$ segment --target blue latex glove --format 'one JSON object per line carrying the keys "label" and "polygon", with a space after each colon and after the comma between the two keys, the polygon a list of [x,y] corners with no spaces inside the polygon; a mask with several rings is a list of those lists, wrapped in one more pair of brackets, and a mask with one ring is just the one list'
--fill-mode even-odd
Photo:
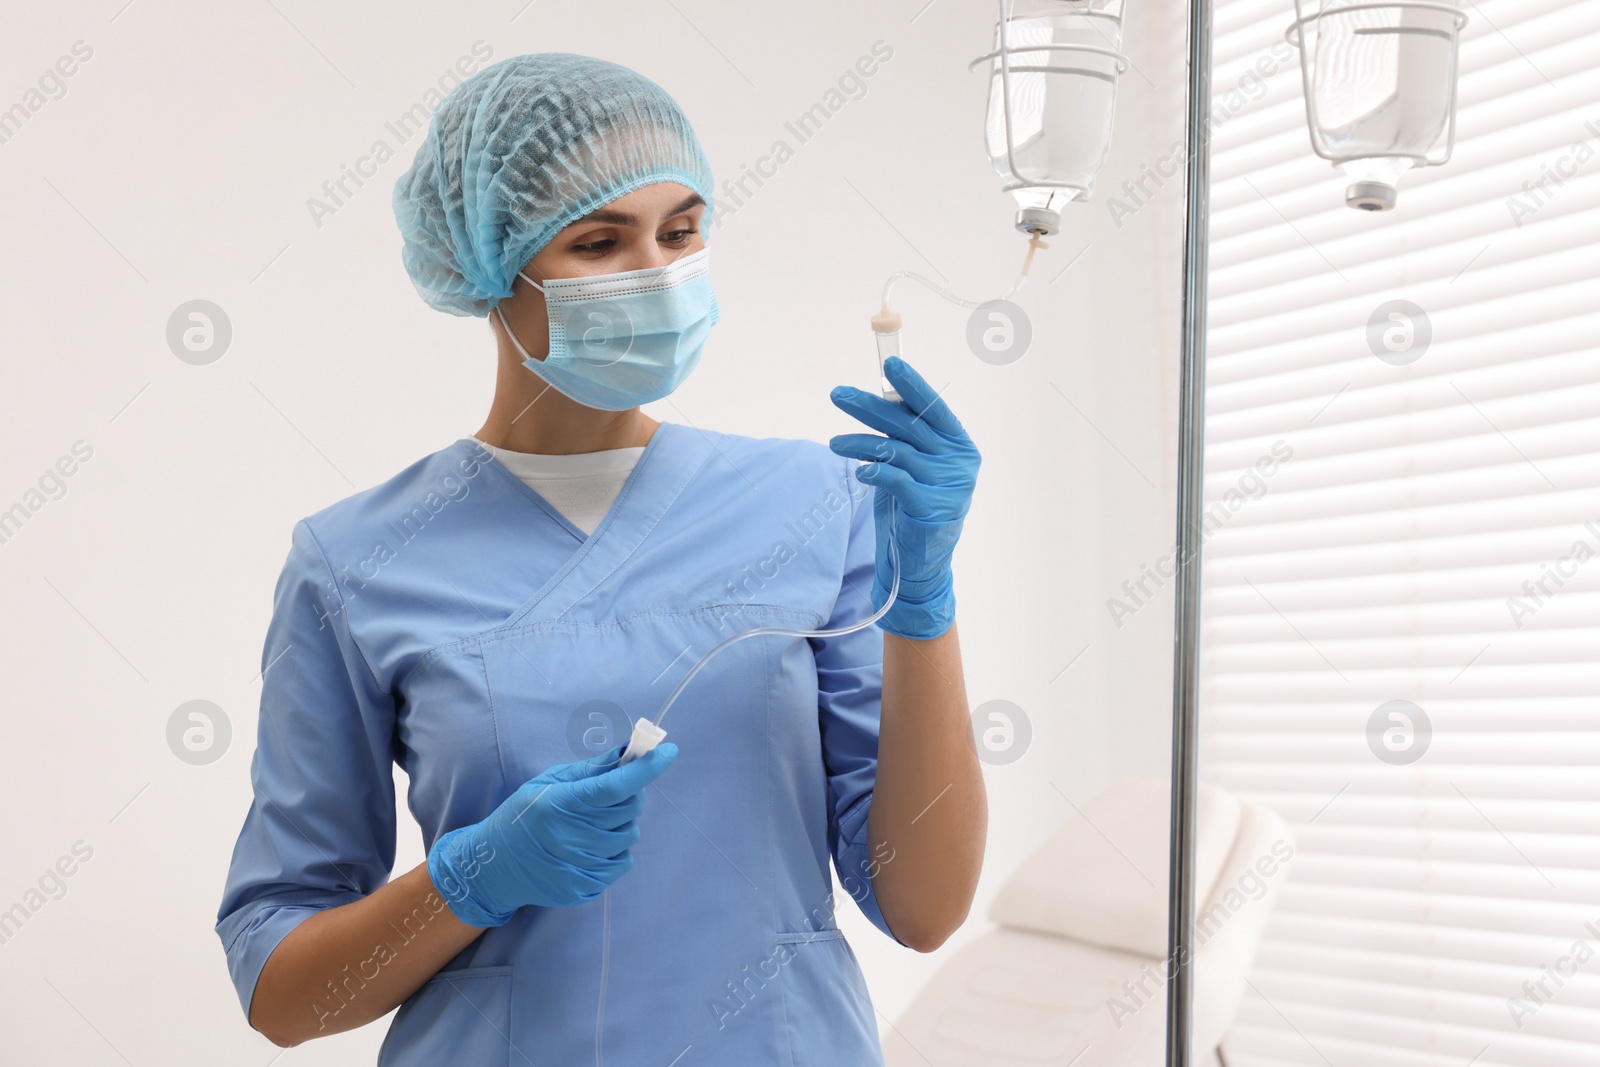
{"label": "blue latex glove", "polygon": [[590,760],[556,765],[527,781],[482,821],[441,834],[428,854],[427,866],[434,885],[460,920],[476,927],[502,926],[523,906],[566,906],[594,899],[632,867],[631,847],[641,836],[636,821],[643,809],[643,790],[673,762],[678,747],[666,741],[644,756],[618,768],[623,745]]}
{"label": "blue latex glove", "polygon": [[982,457],[948,406],[918,373],[897,356],[883,361],[884,373],[902,399],[899,403],[847,386],[835,387],[830,396],[837,407],[887,435],[847,434],[832,437],[829,447],[842,456],[870,461],[858,469],[859,480],[873,486],[877,549],[873,598],[878,609],[887,601],[893,574],[888,548],[892,537],[901,570],[897,600],[878,625],[888,632],[913,639],[931,639],[945,633],[954,622],[955,603],[951,560],[969,504]]}

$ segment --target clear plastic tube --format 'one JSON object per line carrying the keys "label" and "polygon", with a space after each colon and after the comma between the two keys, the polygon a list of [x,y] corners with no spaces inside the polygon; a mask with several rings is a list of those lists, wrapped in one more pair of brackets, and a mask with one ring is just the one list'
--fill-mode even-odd
{"label": "clear plastic tube", "polygon": [[[858,631],[881,620],[897,600],[901,574],[897,550],[891,536],[887,541],[893,578],[885,604],[869,617],[845,627],[828,630],[808,630],[772,626],[756,627],[730,636],[708,650],[689,670],[659,708],[653,721],[659,727],[666,713],[693,679],[710,660],[723,650],[744,639],[759,636],[819,637],[823,638],[841,636]],[[610,887],[602,891],[602,952],[595,1034],[595,1067],[603,1067],[603,1027],[609,966],[609,953],[611,926]]]}
{"label": "clear plastic tube", "polygon": [[875,338],[878,352],[879,382],[880,396],[895,403],[902,399],[888,379],[884,367],[888,358],[901,356],[900,339],[900,329],[889,331],[881,332],[875,331]]}
{"label": "clear plastic tube", "polygon": [[[690,683],[711,659],[725,649],[742,640],[756,636],[817,637],[826,638],[846,635],[876,623],[888,612],[897,599],[901,575],[900,562],[891,536],[888,543],[893,578],[885,604],[870,616],[852,625],[831,630],[808,630],[770,626],[753,628],[731,636],[711,648],[694,664],[660,706],[653,721],[659,728],[667,712]],[[595,1067],[603,1067],[603,1028],[609,961],[611,907],[609,886],[602,894],[602,951],[595,1033]],[[889,298],[894,283],[902,278],[911,278],[921,282],[946,299],[963,307],[976,308],[986,301],[972,301],[959,297],[922,275],[907,270],[890,275],[883,288],[883,314],[889,313]],[[882,361],[890,355],[898,355],[900,341],[897,317],[892,330],[877,330],[881,385],[886,399],[899,400],[882,376]],[[1023,265],[1015,284],[999,299],[1008,300],[1018,292],[1026,281],[1036,251],[1043,247],[1042,234],[1034,233],[1029,240]]]}
{"label": "clear plastic tube", "polygon": [[[894,283],[903,278],[910,278],[920,282],[947,300],[960,306],[976,309],[988,301],[972,301],[958,296],[922,275],[911,271],[901,271],[889,276],[884,285],[880,312],[872,320],[877,347],[880,395],[885,399],[896,402],[902,400],[883,371],[884,362],[891,356],[901,356],[901,317],[891,309],[889,301]],[[1035,232],[1028,242],[1026,255],[1017,279],[1010,289],[996,300],[1009,300],[1021,289],[1027,279],[1035,252],[1048,246],[1043,243],[1041,234]]]}
{"label": "clear plastic tube", "polygon": [[596,1067],[603,1067],[602,1037],[609,966],[610,927],[611,905],[608,886],[602,893],[603,908],[602,951],[595,1035],[595,1059]]}
{"label": "clear plastic tube", "polygon": [[[887,278],[884,286],[882,300],[883,306],[888,307],[891,291],[895,282],[903,278],[909,278],[920,282],[950,302],[969,308],[976,308],[987,301],[974,301],[965,299],[954,294],[921,274],[909,271],[901,271],[891,275]],[[1016,281],[1008,291],[997,299],[1009,299],[1019,291],[1027,279],[1034,254],[1039,247],[1048,248],[1042,242],[1042,236],[1036,234],[1029,240],[1024,263]]]}
{"label": "clear plastic tube", "polygon": [[660,726],[667,711],[697,674],[717,653],[739,641],[756,636],[823,637],[835,637],[855,632],[877,622],[887,613],[897,598],[900,573],[894,542],[891,538],[888,542],[893,579],[885,604],[869,617],[846,627],[829,630],[809,630],[770,626],[753,628],[728,637],[705,653],[688,672],[664,702],[653,721]]}

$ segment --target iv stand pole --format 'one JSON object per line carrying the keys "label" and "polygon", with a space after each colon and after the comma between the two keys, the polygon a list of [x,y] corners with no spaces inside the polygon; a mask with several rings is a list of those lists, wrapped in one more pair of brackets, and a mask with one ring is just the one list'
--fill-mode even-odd
{"label": "iv stand pole", "polygon": [[1209,130],[1211,55],[1211,0],[1190,0],[1186,179],[1177,519],[1178,566],[1175,587],[1175,634],[1174,638],[1168,958],[1169,972],[1166,1041],[1166,1067],[1190,1067],[1190,1039],[1193,992],[1195,885],[1194,827],[1196,819],[1199,608],[1202,530],[1208,226],[1209,220]]}

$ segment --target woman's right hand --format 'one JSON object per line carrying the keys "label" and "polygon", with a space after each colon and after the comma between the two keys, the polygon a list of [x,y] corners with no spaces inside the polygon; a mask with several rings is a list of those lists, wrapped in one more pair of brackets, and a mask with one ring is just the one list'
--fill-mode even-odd
{"label": "woman's right hand", "polygon": [[590,760],[556,765],[527,781],[483,821],[441,834],[428,854],[427,869],[436,889],[460,921],[479,928],[503,925],[523,906],[567,906],[594,899],[633,866],[629,850],[640,834],[636,821],[643,809],[643,790],[673,762],[678,748],[669,742],[619,768],[620,746]]}
{"label": "woman's right hand", "polygon": [[[521,907],[574,905],[594,898],[632,867],[631,846],[638,841],[644,789],[674,761],[678,747],[667,742],[620,768],[621,746],[589,761],[555,765],[525,783],[482,821],[440,835],[424,863],[357,900],[312,914],[289,932],[264,964],[248,1009],[251,1024],[277,1045],[288,1047],[319,1036],[350,1030],[388,1014],[425,984],[487,929],[505,924]],[[372,974],[364,972],[360,995],[349,1000],[336,984],[351,977],[350,963],[385,945],[404,926],[406,933]]]}

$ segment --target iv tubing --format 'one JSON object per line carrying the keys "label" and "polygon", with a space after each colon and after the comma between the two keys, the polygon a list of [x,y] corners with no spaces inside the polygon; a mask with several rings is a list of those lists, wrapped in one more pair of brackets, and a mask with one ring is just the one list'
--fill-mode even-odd
{"label": "iv tubing", "polygon": [[[891,536],[888,546],[893,577],[886,601],[874,614],[852,625],[831,630],[806,630],[783,627],[757,627],[730,636],[708,650],[683,677],[658,710],[653,723],[659,727],[669,709],[705,665],[720,652],[743,639],[759,636],[817,637],[826,638],[846,635],[878,622],[892,607],[898,596],[901,572],[897,551]],[[595,1033],[595,1067],[603,1067],[602,1037],[608,975],[611,914],[609,886],[602,894],[602,951]],[[964,300],[923,276],[909,270],[892,274],[886,281],[883,292],[884,313],[888,315],[888,301],[893,284],[901,278],[911,278],[921,282],[949,301],[968,308],[977,308],[984,302]],[[1008,299],[1018,292],[1027,278],[1035,252],[1044,246],[1041,234],[1035,233],[1030,237],[1024,262],[1016,282],[1000,299]]]}
{"label": "iv tubing", "polygon": [[886,603],[873,615],[849,626],[832,630],[805,630],[783,627],[756,627],[731,636],[709,650],[687,673],[660,708],[654,720],[656,725],[660,726],[668,709],[707,662],[721,650],[745,638],[766,635],[801,637],[835,637],[855,632],[878,621],[890,609],[897,598],[900,577],[897,554],[891,539],[888,544],[893,575],[893,582]]}
{"label": "iv tubing", "polygon": [[[847,626],[831,630],[805,630],[783,627],[757,627],[730,636],[707,651],[685,675],[658,710],[654,722],[659,726],[668,710],[706,663],[724,649],[745,638],[767,635],[798,637],[834,637],[856,632],[879,621],[897,601],[901,572],[897,550],[891,537],[887,542],[893,576],[887,599],[882,607],[865,619]],[[603,1067],[602,1037],[609,963],[610,926],[610,886],[602,892],[602,952],[595,1034],[595,1067]]]}
{"label": "iv tubing", "polygon": [[[957,296],[919,273],[908,271],[901,271],[889,276],[884,285],[882,303],[886,309],[889,305],[890,292],[895,282],[903,277],[917,280],[948,300],[963,307],[974,308],[980,307],[983,301],[970,301]],[[1038,248],[1049,248],[1042,243],[1041,235],[1035,234],[1029,240],[1024,264],[1016,282],[1000,299],[1009,299],[1019,291],[1027,278],[1034,254]]]}

